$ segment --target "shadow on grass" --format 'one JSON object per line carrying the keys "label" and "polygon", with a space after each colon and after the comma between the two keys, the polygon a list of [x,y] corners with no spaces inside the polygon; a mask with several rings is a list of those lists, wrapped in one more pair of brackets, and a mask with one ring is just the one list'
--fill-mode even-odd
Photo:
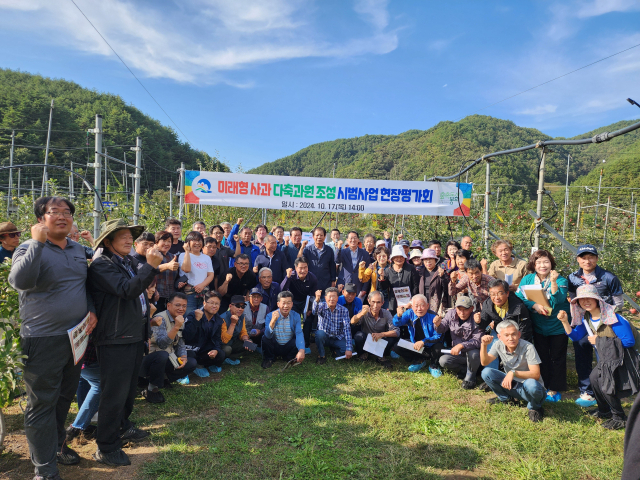
{"label": "shadow on grass", "polygon": [[[401,419],[390,413],[396,401],[408,402],[410,408],[425,409],[428,400],[421,395],[402,397],[407,392],[394,391],[393,373],[381,372],[375,367],[366,370],[380,378],[380,389],[359,382],[364,370],[359,364],[334,365],[332,360],[322,367],[309,362],[283,373],[279,362],[270,370],[264,372],[254,360],[234,370],[226,370],[223,381],[210,378],[198,384],[166,392],[167,403],[160,406],[143,406],[137,411],[141,420],[154,422],[154,442],[162,448],[156,461],[143,467],[143,473],[147,478],[162,479],[220,478],[231,479],[300,478],[321,479],[411,479],[479,478],[463,474],[476,468],[482,459],[479,451],[467,445],[457,445],[454,437],[448,437],[449,424],[436,421],[417,422],[410,409]],[[436,441],[430,441],[437,432],[440,427],[444,435]],[[451,476],[450,471],[462,472],[463,476]]]}

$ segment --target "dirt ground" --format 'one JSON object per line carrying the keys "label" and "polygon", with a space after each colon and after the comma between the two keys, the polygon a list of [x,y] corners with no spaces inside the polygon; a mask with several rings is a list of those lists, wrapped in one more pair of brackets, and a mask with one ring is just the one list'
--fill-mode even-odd
{"label": "dirt ground", "polygon": [[[114,468],[99,464],[91,457],[96,450],[96,445],[95,441],[88,442],[75,440],[69,445],[81,456],[81,461],[78,465],[70,466],[60,465],[60,476],[65,480],[127,480],[138,478],[137,472],[143,463],[152,461],[157,453],[157,448],[148,438],[144,442],[136,444],[129,443],[124,449],[131,461],[131,466]],[[22,416],[17,407],[12,407],[5,415],[7,419],[9,433],[4,441],[4,449],[0,457],[0,479],[15,480],[24,480],[33,478],[34,474],[33,466],[30,460],[28,446],[24,432],[21,428]]]}

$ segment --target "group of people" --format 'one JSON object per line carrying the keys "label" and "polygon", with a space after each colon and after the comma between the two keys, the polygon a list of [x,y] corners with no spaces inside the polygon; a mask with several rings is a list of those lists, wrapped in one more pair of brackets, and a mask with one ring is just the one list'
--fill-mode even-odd
{"label": "group of people", "polygon": [[[576,258],[580,268],[566,279],[558,274],[552,252],[537,249],[526,262],[514,256],[511,242],[498,239],[491,249],[498,259],[491,263],[474,258],[470,236],[448,242],[393,239],[386,231],[381,239],[349,230],[343,242],[341,231],[332,229],[328,243],[324,227],[314,228],[311,241],[303,241],[302,229],[258,225],[255,231],[239,220],[209,227],[197,221],[183,238],[183,226],[178,219],[168,218],[164,229],[155,233],[121,219],[105,221],[96,240],[73,224],[75,206],[65,197],[42,197],[35,202],[31,239],[19,245],[20,231],[8,221],[0,225],[1,253],[13,258],[9,282],[19,292],[24,373],[28,399],[25,415],[25,430],[37,478],[60,479],[57,464],[78,464],[79,456],[68,444],[78,436],[97,441],[96,461],[111,466],[130,465],[122,444],[142,440],[150,434],[136,427],[129,419],[139,390],[149,403],[164,403],[163,390],[175,383],[188,384],[190,375],[205,377],[239,364],[243,356],[260,356],[262,368],[269,369],[279,357],[289,366],[303,362],[316,344],[316,363],[323,366],[330,355],[350,361],[375,361],[382,368],[393,369],[392,359],[403,359],[412,373],[426,369],[436,379],[446,370],[459,377],[463,389],[479,388],[496,393],[490,404],[526,404],[530,421],[543,421],[543,402],[558,402],[567,387],[567,340],[573,341],[580,393],[576,402],[609,429],[625,429],[627,418],[620,401],[640,389],[638,331],[620,314],[623,291],[618,277],[598,266],[598,253],[594,245],[581,245]],[[68,332],[86,317],[90,339],[82,360],[75,364]],[[65,430],[65,418],[76,394],[79,410],[74,422]],[[91,248],[78,244],[79,237],[92,242]],[[634,428],[627,428],[627,435],[638,435]],[[97,428],[90,423],[97,412]]]}

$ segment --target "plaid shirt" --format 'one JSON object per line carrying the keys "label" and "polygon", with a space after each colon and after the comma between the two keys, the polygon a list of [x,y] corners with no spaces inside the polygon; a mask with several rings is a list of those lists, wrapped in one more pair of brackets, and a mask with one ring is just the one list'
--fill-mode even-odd
{"label": "plaid shirt", "polygon": [[474,296],[479,307],[489,296],[489,292],[488,285],[491,280],[493,280],[493,277],[482,273],[480,285],[477,285],[470,281],[469,275],[466,275],[460,279],[456,285],[449,283],[449,295],[455,295],[467,288],[468,288],[470,296]]}
{"label": "plaid shirt", "polygon": [[[175,290],[175,281],[177,277],[178,271],[166,270],[156,276],[157,284],[156,288],[158,293],[160,297],[164,298],[168,298]],[[168,252],[161,263],[162,264],[169,263],[173,259],[174,255]]]}
{"label": "plaid shirt", "polygon": [[347,351],[352,351],[352,345],[350,321],[348,309],[340,305],[336,305],[335,310],[331,311],[326,302],[322,301],[319,305],[314,299],[312,310],[313,313],[318,315],[318,329],[326,332],[328,336],[333,336],[339,339],[345,338]]}

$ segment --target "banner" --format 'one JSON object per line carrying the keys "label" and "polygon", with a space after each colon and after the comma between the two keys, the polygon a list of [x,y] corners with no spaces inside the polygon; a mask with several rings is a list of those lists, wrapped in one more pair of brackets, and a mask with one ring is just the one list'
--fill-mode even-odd
{"label": "banner", "polygon": [[460,183],[347,179],[263,175],[193,171],[187,171],[185,177],[185,202],[195,204],[258,208],[333,212],[444,216],[458,216],[469,215],[471,196],[471,184]]}

